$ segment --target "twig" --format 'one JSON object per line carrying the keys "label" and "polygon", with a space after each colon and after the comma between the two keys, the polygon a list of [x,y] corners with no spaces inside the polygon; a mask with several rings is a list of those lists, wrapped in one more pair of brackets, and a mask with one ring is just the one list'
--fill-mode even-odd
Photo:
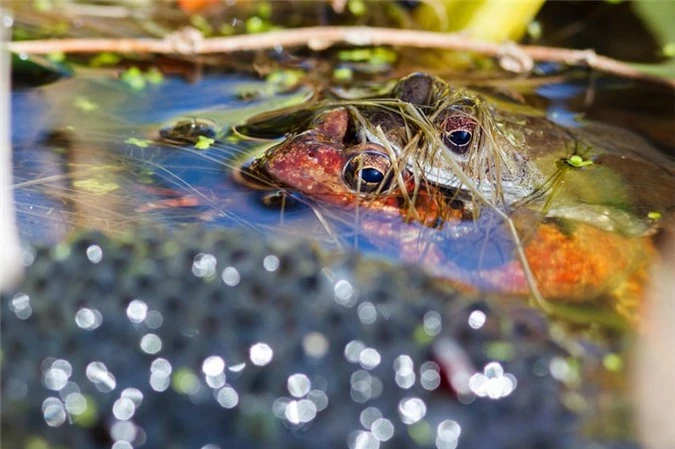
{"label": "twig", "polygon": [[384,45],[467,51],[489,56],[521,60],[526,68],[530,61],[552,61],[572,65],[583,65],[602,72],[663,84],[675,88],[675,79],[646,74],[623,62],[599,55],[591,50],[578,50],[549,47],[494,43],[476,40],[460,34],[384,28],[358,27],[308,27],[248,35],[204,39],[195,29],[181,30],[162,39],[60,39],[13,42],[9,44],[9,50],[16,53],[45,54],[56,52],[75,53],[109,52],[130,53],[191,54],[208,54],[269,49],[280,46],[291,47],[307,46],[316,50],[324,49],[339,43],[361,46]]}

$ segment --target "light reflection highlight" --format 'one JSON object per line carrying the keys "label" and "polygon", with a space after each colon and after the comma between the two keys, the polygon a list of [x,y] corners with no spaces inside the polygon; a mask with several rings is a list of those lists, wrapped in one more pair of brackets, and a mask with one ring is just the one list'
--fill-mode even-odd
{"label": "light reflection highlight", "polygon": [[89,261],[95,264],[98,264],[103,258],[103,252],[100,246],[93,244],[95,245],[90,245],[86,250],[86,255]]}
{"label": "light reflection highlight", "polygon": [[225,284],[231,287],[238,285],[241,279],[239,272],[236,268],[230,266],[224,269],[221,274],[221,278]]}
{"label": "light reflection highlight", "polygon": [[102,315],[97,309],[82,308],[76,313],[75,318],[76,325],[82,329],[91,331],[99,327],[102,323]]}
{"label": "light reflection highlight", "polygon": [[499,399],[508,396],[516,388],[517,382],[516,377],[509,373],[505,373],[503,367],[497,362],[491,362],[486,365],[482,373],[475,373],[469,380],[469,387],[476,396],[483,397],[487,397],[491,399]]}
{"label": "light reflection highlight", "polygon": [[264,366],[270,363],[273,357],[273,351],[271,347],[265,343],[260,342],[253,345],[250,349],[249,354],[251,362],[255,365],[260,366]]}
{"label": "light reflection highlight", "polygon": [[211,278],[215,277],[217,263],[217,259],[213,254],[203,253],[198,253],[195,257],[193,261],[192,270],[193,275],[200,278]]}
{"label": "light reflection highlight", "polygon": [[23,293],[16,293],[11,300],[10,304],[10,308],[16,315],[18,319],[24,320],[28,319],[32,313],[32,308],[30,304],[30,298],[27,294]]}

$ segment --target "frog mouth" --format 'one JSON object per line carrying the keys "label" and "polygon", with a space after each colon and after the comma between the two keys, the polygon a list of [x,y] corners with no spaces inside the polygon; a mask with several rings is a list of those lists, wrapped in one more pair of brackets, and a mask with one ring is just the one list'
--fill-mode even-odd
{"label": "frog mouth", "polygon": [[258,158],[253,158],[243,162],[240,166],[234,168],[232,172],[232,176],[237,183],[256,190],[270,190],[270,188],[276,188],[281,187],[268,172]]}

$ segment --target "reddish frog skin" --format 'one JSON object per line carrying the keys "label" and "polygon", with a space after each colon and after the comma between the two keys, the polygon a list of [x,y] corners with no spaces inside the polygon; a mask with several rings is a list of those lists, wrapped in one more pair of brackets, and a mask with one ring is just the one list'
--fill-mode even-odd
{"label": "reddish frog skin", "polygon": [[349,114],[346,108],[338,108],[330,111],[319,117],[308,130],[289,139],[281,144],[270,149],[262,158],[255,161],[250,170],[254,172],[261,171],[280,184],[294,189],[314,199],[336,205],[355,205],[361,203],[368,208],[388,214],[402,215],[407,219],[414,220],[430,226],[449,220],[459,220],[462,215],[461,211],[446,207],[442,197],[435,193],[437,189],[423,182],[418,183],[418,190],[414,201],[405,200],[412,197],[415,189],[415,179],[407,170],[403,170],[400,180],[392,180],[393,187],[388,192],[381,194],[368,194],[360,193],[346,185],[344,178],[345,167],[351,158],[363,153],[376,153],[387,155],[386,149],[375,143],[365,143],[348,147],[344,143],[349,127]]}
{"label": "reddish frog skin", "polygon": [[[522,265],[514,252],[503,264],[485,268],[467,269],[447,255],[439,240],[466,217],[466,211],[451,206],[447,193],[421,179],[416,180],[412,173],[394,159],[391,165],[398,168],[389,188],[379,193],[360,193],[346,182],[345,171],[350,159],[364,152],[379,154],[389,157],[385,148],[375,143],[346,144],[350,130],[350,116],[347,108],[336,108],[323,113],[304,131],[271,148],[248,169],[253,173],[261,173],[274,183],[302,193],[314,201],[340,206],[360,207],[359,231],[384,248],[397,248],[403,261],[421,264],[429,271],[464,289],[486,291],[525,297],[531,293]],[[581,222],[572,224],[571,229],[563,229],[556,220],[543,221],[516,217],[514,221],[524,240],[525,253],[540,291],[546,299],[574,302],[612,299],[614,309],[629,320],[634,320],[650,260],[654,257],[653,245],[648,237],[628,237]],[[411,202],[412,195],[417,181],[417,193]]]}

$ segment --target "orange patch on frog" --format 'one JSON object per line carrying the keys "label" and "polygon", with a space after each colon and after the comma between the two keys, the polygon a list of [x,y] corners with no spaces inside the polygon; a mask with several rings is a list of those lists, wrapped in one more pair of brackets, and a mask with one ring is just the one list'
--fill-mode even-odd
{"label": "orange patch on frog", "polygon": [[[653,258],[655,252],[650,238],[629,238],[616,233],[605,231],[584,223],[577,223],[569,236],[564,233],[556,226],[551,224],[540,225],[535,236],[529,241],[525,248],[525,253],[540,292],[546,299],[579,302],[613,296],[615,292],[626,286],[635,276],[643,277],[649,260]],[[501,269],[483,273],[484,279],[499,291],[521,295],[527,295],[530,291],[521,262],[514,260]],[[641,282],[633,282],[630,291],[632,298],[641,296]]]}

